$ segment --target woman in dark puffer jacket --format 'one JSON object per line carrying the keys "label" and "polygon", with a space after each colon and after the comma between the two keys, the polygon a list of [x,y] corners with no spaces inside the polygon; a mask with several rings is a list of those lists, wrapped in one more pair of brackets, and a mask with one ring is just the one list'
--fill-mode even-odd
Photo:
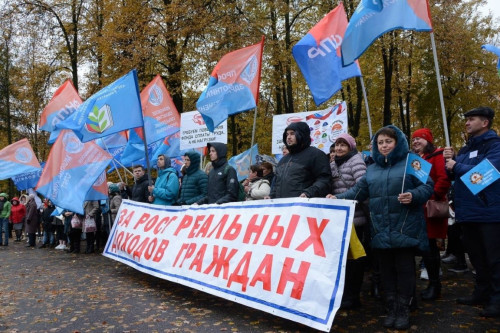
{"label": "woman in dark puffer jacket", "polygon": [[180,190],[180,194],[177,202],[181,205],[190,205],[204,198],[207,194],[207,189],[208,177],[206,173],[200,169],[200,161],[201,157],[200,154],[195,151],[189,151],[185,153],[184,158],[186,169],[185,168],[186,173],[182,179],[182,182]]}
{"label": "woman in dark puffer jacket", "polygon": [[416,280],[416,274],[414,258],[417,248],[423,251],[428,251],[429,247],[423,209],[423,204],[429,199],[433,192],[433,183],[430,177],[425,185],[415,177],[405,174],[407,157],[409,150],[408,143],[403,133],[397,127],[390,125],[379,130],[374,137],[373,148],[373,158],[375,162],[367,168],[367,173],[356,185],[346,192],[335,196],[340,199],[351,199],[361,201],[370,198],[369,206],[372,225],[371,242],[373,248],[377,250],[380,261],[380,270],[386,298],[388,314],[383,323],[384,327],[393,327],[397,329],[405,329],[409,327],[409,307],[414,291]]}

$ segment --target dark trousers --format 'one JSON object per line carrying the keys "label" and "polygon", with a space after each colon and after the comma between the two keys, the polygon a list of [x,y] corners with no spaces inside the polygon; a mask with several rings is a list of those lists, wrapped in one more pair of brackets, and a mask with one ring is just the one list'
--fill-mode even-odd
{"label": "dark trousers", "polygon": [[80,246],[82,229],[78,229],[72,228],[69,234],[70,242],[70,251],[73,251],[79,253],[80,251]]}
{"label": "dark trousers", "polygon": [[464,246],[469,256],[469,258],[476,271],[474,294],[475,297],[490,299],[490,304],[495,304],[500,305],[500,222],[496,223],[490,222],[491,223],[474,222],[470,223],[460,223],[463,231],[463,238]]}
{"label": "dark trousers", "polygon": [[437,245],[436,239],[429,239],[429,243],[430,251],[428,252],[424,252],[422,255],[426,269],[428,273],[430,283],[431,282],[437,282],[439,279],[439,273],[441,260],[440,257],[440,251]]}
{"label": "dark trousers", "polygon": [[377,256],[379,260],[379,264],[381,276],[381,280],[385,293],[395,294],[403,297],[409,299],[413,296],[416,282],[415,253],[415,248],[393,248],[389,249],[377,249]]}
{"label": "dark trousers", "polygon": [[29,246],[34,246],[32,247],[36,246],[36,233],[28,233]]}
{"label": "dark trousers", "polygon": [[446,253],[452,254],[457,257],[457,262],[462,265],[466,264],[464,247],[462,241],[462,229],[458,223],[456,223],[448,227],[448,231],[447,233],[448,237],[448,241]]}

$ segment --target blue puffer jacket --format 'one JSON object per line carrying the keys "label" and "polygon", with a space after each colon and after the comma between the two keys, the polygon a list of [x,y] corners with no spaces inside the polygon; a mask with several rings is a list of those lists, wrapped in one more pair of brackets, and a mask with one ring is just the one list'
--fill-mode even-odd
{"label": "blue puffer jacket", "polygon": [[476,195],[473,195],[460,178],[474,167],[485,159],[487,159],[500,171],[500,137],[492,130],[489,131],[479,136],[471,138],[463,148],[458,152],[452,174],[455,179],[454,187],[456,222],[500,222],[500,180],[498,180],[484,189]]}
{"label": "blue puffer jacket", "polygon": [[[369,198],[369,204],[371,220],[372,242],[372,247],[381,249],[417,247],[423,251],[427,251],[429,246],[426,229],[426,223],[424,218],[423,205],[431,196],[433,192],[433,183],[430,177],[425,185],[413,176],[405,175],[406,163],[406,158],[409,150],[407,141],[404,135],[397,127],[391,125],[386,127],[394,129],[397,134],[397,144],[393,151],[386,157],[380,153],[376,144],[379,132],[375,135],[373,147],[373,158],[375,163],[368,166],[366,174],[356,185],[346,192],[336,196],[340,199],[350,199],[363,201]],[[397,199],[402,190],[403,178],[405,178],[403,192],[411,192],[413,201],[408,205],[401,204]]]}
{"label": "blue puffer jacket", "polygon": [[179,204],[185,204],[190,205],[198,201],[203,198],[207,196],[207,188],[208,178],[207,174],[200,169],[200,154],[194,151],[190,151],[185,154],[189,157],[190,161],[190,166],[186,169],[186,173],[182,180],[182,184],[178,201]]}
{"label": "blue puffer jacket", "polygon": [[155,186],[153,190],[153,194],[154,198],[153,204],[162,205],[171,205],[176,202],[178,194],[179,188],[179,182],[176,170],[171,167],[166,168],[158,171],[158,178],[156,179]]}

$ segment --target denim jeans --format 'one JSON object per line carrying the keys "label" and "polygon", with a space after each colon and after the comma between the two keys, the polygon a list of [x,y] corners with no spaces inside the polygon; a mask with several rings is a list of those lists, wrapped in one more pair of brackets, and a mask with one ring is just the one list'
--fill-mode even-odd
{"label": "denim jeans", "polygon": [[[4,245],[6,246],[8,245],[9,227],[9,219],[7,218],[0,218],[0,245]],[[5,237],[5,241],[3,243],[3,237]]]}
{"label": "denim jeans", "polygon": [[54,232],[43,231],[43,244],[49,245],[50,244],[55,244],[55,239]]}

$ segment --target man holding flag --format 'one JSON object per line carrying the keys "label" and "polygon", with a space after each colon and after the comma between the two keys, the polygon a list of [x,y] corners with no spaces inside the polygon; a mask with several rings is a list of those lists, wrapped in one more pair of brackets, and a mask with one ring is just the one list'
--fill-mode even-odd
{"label": "man holding flag", "polygon": [[464,246],[469,255],[470,260],[476,271],[475,287],[471,296],[458,298],[457,303],[468,305],[486,305],[480,314],[485,317],[500,317],[500,219],[499,215],[500,199],[500,183],[498,179],[475,195],[469,189],[462,176],[486,159],[498,170],[500,166],[500,137],[491,128],[495,112],[490,107],[478,107],[465,113],[466,123],[466,129],[469,139],[466,144],[458,153],[455,158],[452,147],[446,147],[443,154],[446,161],[446,168],[450,176],[454,178],[456,221],[462,225]]}

